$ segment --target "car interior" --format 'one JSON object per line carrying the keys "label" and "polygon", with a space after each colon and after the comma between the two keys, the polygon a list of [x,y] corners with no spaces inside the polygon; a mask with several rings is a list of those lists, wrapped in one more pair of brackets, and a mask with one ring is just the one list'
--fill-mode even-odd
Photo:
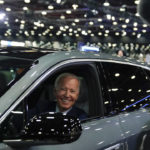
{"label": "car interior", "polygon": [[88,118],[98,116],[100,115],[100,111],[97,104],[100,104],[99,95],[99,84],[96,82],[98,81],[97,76],[95,70],[95,66],[91,64],[77,64],[68,66],[59,69],[49,77],[39,86],[26,98],[27,104],[27,111],[33,110],[35,106],[39,106],[38,108],[39,110],[42,105],[48,103],[45,101],[55,101],[54,90],[54,82],[57,76],[62,73],[65,72],[73,73],[79,77],[81,81],[80,89],[80,93],[77,101],[75,105],[79,108],[83,109],[88,115],[90,117]]}

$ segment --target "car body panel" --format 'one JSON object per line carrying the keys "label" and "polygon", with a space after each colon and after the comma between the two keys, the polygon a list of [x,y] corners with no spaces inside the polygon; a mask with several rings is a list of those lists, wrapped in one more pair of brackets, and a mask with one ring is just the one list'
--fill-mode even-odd
{"label": "car body panel", "polygon": [[120,117],[121,126],[122,130],[125,134],[124,135],[126,138],[128,144],[128,148],[131,149],[137,149],[137,150],[141,148],[142,149],[141,147],[145,145],[144,143],[146,140],[145,138],[143,142],[144,135],[147,135],[148,138],[150,135],[149,131],[150,129],[150,122],[149,118],[150,114],[150,110],[148,109],[141,109],[138,111],[136,111],[128,113],[124,113],[119,115]]}
{"label": "car body panel", "polygon": [[[122,113],[118,115],[114,115],[107,117],[92,119],[83,123],[82,124],[83,131],[79,139],[71,143],[63,144],[49,144],[45,143],[45,145],[32,145],[28,147],[24,148],[20,147],[16,149],[37,150],[40,149],[45,150],[49,149],[56,150],[64,149],[65,150],[73,150],[80,149],[78,150],[84,149],[89,150],[93,149],[98,150],[104,149],[108,150],[112,150],[116,149],[121,150],[136,150],[137,147],[131,146],[133,144],[137,145],[137,141],[140,139],[143,139],[143,133],[142,135],[143,130],[147,132],[150,128],[149,121],[149,111],[144,109],[129,113]],[[107,62],[127,64],[132,65],[139,66],[148,70],[150,70],[148,67],[143,65],[138,62],[133,62],[128,59],[123,59],[114,57],[109,55],[105,55],[97,53],[88,54],[84,52],[58,52],[50,54],[41,57],[41,58],[37,59],[29,71],[8,90],[0,99],[0,111],[1,115],[0,122],[1,124],[9,114],[25,97],[27,95],[44,79],[54,71],[63,66],[69,64],[79,62]],[[0,143],[0,149],[7,150],[15,149],[15,148],[3,143]],[[136,126],[131,122],[135,121]],[[141,145],[140,141],[138,144]],[[132,136],[134,138],[132,141]]]}

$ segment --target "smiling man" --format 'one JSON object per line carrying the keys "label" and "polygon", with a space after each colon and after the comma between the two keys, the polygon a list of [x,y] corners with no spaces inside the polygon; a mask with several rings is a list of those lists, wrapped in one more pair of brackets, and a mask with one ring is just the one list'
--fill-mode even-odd
{"label": "smiling man", "polygon": [[55,107],[55,112],[63,112],[61,113],[77,117],[81,120],[87,118],[87,114],[82,110],[74,106],[74,105],[78,98],[80,91],[80,80],[76,75],[69,73],[63,73],[56,78],[54,88],[55,95],[57,102],[57,103],[52,106]]}

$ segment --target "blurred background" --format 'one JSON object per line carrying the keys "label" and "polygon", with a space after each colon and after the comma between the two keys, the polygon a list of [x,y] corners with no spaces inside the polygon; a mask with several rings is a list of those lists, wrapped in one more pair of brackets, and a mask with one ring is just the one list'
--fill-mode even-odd
{"label": "blurred background", "polygon": [[0,47],[17,46],[49,48],[61,49],[70,51],[80,49],[84,46],[96,48],[100,51],[108,53],[117,54],[119,50],[123,51],[123,55],[134,58],[138,59],[141,61],[149,61],[150,58],[148,56],[150,52],[150,26],[143,21],[139,15],[137,9],[138,3],[139,5],[139,0],[71,0],[0,0]]}

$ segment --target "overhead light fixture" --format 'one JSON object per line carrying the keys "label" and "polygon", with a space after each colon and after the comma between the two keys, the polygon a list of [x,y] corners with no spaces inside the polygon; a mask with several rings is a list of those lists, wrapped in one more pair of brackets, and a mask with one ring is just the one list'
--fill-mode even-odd
{"label": "overhead light fixture", "polygon": [[108,1],[106,1],[102,4],[107,7],[111,5],[110,4]]}
{"label": "overhead light fixture", "polygon": [[66,10],[66,14],[71,14],[73,12],[70,10]]}
{"label": "overhead light fixture", "polygon": [[49,4],[48,9],[52,10],[53,8],[54,10],[54,6],[50,5]]}
{"label": "overhead light fixture", "polygon": [[32,1],[28,0],[24,0],[25,3],[30,3]]}
{"label": "overhead light fixture", "polygon": [[11,10],[11,8],[6,8],[6,11],[10,12]]}
{"label": "overhead light fixture", "polygon": [[78,5],[77,4],[73,4],[72,6],[75,11],[78,7]]}
{"label": "overhead light fixture", "polygon": [[6,15],[7,14],[1,13],[0,14],[0,20],[3,20]]}

